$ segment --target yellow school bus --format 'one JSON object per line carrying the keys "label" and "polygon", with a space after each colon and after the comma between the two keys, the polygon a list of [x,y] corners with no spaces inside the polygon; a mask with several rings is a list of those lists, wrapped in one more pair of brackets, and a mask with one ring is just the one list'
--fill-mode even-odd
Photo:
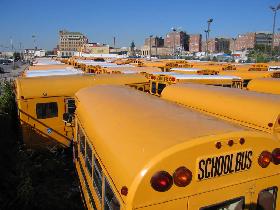
{"label": "yellow school bus", "polygon": [[18,78],[15,81],[15,88],[19,119],[21,126],[23,141],[27,147],[38,148],[38,149],[50,146],[59,145],[63,147],[67,147],[69,146],[73,136],[73,128],[71,124],[67,123],[68,119],[71,118],[75,110],[75,105],[74,96],[75,92],[82,88],[102,84],[130,85],[139,90],[148,91],[147,80],[142,74],[118,75],[93,75],[85,74],[83,75],[51,76],[42,77]]}
{"label": "yellow school bus", "polygon": [[230,70],[236,70],[236,67],[233,65],[229,63],[225,63],[211,62],[206,63],[204,62],[194,62],[192,63],[194,68],[201,68],[209,70],[219,71]]}
{"label": "yellow school bus", "polygon": [[280,79],[278,78],[260,78],[258,79],[254,79],[249,82],[247,88],[248,90],[253,91],[265,93],[278,94],[280,94]]}
{"label": "yellow school bus", "polygon": [[242,64],[236,65],[236,70],[241,71],[268,71],[269,65],[270,64],[264,63],[250,63],[248,64]]}
{"label": "yellow school bus", "polygon": [[247,87],[248,83],[253,79],[260,78],[280,78],[280,71],[222,71],[218,73],[220,74],[218,75],[232,76],[236,76],[242,78],[243,82],[243,86],[246,87]]}
{"label": "yellow school bus", "polygon": [[191,74],[208,75],[216,75],[220,72],[216,70],[211,70],[199,68],[171,68],[170,71],[171,72],[182,74]]}
{"label": "yellow school bus", "polygon": [[210,86],[195,84],[179,84],[166,87],[160,96],[164,99],[178,103],[216,117],[254,129],[259,130],[276,135],[276,137],[280,139],[280,96],[276,95],[260,93],[232,88],[225,88]]}
{"label": "yellow school bus", "polygon": [[277,192],[280,185],[280,173],[279,169],[280,155],[279,142],[272,135],[252,130],[210,117],[156,97],[129,88],[108,86],[96,87],[82,89],[76,93],[77,108],[75,121],[76,126],[74,148],[74,160],[84,199],[87,209],[92,210],[131,210],[139,209],[156,210],[160,209],[167,210],[237,210],[261,208],[267,210],[278,209],[280,202]]}
{"label": "yellow school bus", "polygon": [[241,88],[243,87],[242,80],[241,78],[234,76],[213,75],[209,75],[187,74],[180,74],[173,72],[159,72],[155,73],[146,75],[150,82],[150,93],[159,96],[161,95],[161,93],[166,86],[179,83],[197,83],[211,85],[236,88]]}

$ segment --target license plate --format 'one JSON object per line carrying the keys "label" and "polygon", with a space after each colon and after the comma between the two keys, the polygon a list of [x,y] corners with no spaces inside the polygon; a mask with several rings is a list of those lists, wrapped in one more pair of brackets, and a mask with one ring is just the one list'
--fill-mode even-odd
{"label": "license plate", "polygon": [[225,175],[227,175],[240,172],[245,171],[250,169],[252,165],[252,161],[253,151],[251,150],[248,150],[244,151],[240,151],[232,153],[219,155],[220,156],[215,156],[205,157],[197,160],[198,165],[197,172],[197,179],[200,181]]}

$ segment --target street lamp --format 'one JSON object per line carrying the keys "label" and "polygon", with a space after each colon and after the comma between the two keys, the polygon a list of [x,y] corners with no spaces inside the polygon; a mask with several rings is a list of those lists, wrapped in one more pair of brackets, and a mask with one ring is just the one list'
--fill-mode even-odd
{"label": "street lamp", "polygon": [[211,18],[207,20],[207,30],[205,31],[207,35],[206,38],[206,53],[208,56],[208,43],[210,35],[210,26],[213,21],[213,18]]}
{"label": "street lamp", "polygon": [[276,14],[279,9],[280,9],[280,5],[279,3],[276,7],[272,6],[270,6],[270,8],[272,11],[274,15],[273,16],[273,32],[272,36],[271,51],[271,56],[273,56],[273,50],[274,40],[275,28]]}
{"label": "street lamp", "polygon": [[280,43],[279,36],[280,28],[277,29],[278,33],[278,38],[277,42],[278,46],[278,57],[280,54]]}

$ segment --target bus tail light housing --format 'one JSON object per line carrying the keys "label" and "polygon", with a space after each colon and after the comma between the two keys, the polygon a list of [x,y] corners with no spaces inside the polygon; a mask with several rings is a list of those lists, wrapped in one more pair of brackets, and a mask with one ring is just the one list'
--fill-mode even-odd
{"label": "bus tail light housing", "polygon": [[168,190],[172,187],[173,183],[173,181],[172,177],[168,172],[164,171],[160,171],[156,173],[155,173],[152,178],[151,177],[150,183],[153,189],[159,192],[164,192]]}
{"label": "bus tail light housing", "polygon": [[276,165],[280,164],[280,148],[277,148],[273,150],[272,155],[272,160],[275,165]]}
{"label": "bus tail light housing", "polygon": [[270,152],[266,151],[263,151],[260,155],[258,159],[258,161],[259,165],[263,168],[265,168],[269,165],[272,160],[272,156]]}
{"label": "bus tail light housing", "polygon": [[174,184],[179,187],[184,187],[188,185],[189,185],[192,180],[192,172],[188,169],[185,167],[180,167],[177,169],[176,170],[173,175]]}

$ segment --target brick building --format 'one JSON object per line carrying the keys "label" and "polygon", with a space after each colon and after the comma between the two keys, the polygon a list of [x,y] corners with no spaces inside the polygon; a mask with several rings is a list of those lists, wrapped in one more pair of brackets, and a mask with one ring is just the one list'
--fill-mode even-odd
{"label": "brick building", "polygon": [[93,54],[109,54],[109,45],[102,44],[96,43],[87,43],[83,45],[79,51],[80,51],[84,53]]}
{"label": "brick building", "polygon": [[193,53],[194,52],[201,52],[202,50],[202,35],[200,34],[191,34],[189,37],[189,51]]}
{"label": "brick building", "polygon": [[149,37],[145,39],[145,41],[144,45],[146,46],[150,46],[150,40],[151,42],[151,46],[154,47],[163,47],[164,45],[164,39],[161,37],[157,37],[158,36],[154,37],[149,38],[151,37]]}

